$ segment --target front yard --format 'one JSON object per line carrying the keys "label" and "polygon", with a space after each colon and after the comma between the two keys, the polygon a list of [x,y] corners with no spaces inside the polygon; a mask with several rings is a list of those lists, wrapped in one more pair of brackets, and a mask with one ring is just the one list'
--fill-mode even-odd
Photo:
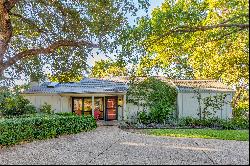
{"label": "front yard", "polygon": [[151,135],[160,136],[182,137],[193,138],[200,138],[213,139],[230,140],[245,141],[249,141],[249,130],[225,130],[205,129],[144,129],[142,130],[136,130],[136,132],[138,132]]}

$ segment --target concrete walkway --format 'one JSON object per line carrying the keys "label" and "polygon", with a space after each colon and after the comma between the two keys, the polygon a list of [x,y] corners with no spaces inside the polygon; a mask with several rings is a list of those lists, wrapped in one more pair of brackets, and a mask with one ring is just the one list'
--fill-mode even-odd
{"label": "concrete walkway", "polygon": [[245,165],[249,164],[249,141],[229,141],[205,139],[178,138],[150,136],[137,134],[124,131],[114,126],[102,126],[90,132],[73,135],[67,135],[57,138],[48,140],[36,141],[8,148],[0,149],[0,165],[9,164],[61,164],[90,164],[88,165],[99,164],[103,165],[120,164],[132,165],[135,164],[145,164],[150,165],[154,164],[158,165],[183,164],[201,164],[205,165],[216,164],[225,164],[223,165],[231,164],[236,165],[238,164]]}

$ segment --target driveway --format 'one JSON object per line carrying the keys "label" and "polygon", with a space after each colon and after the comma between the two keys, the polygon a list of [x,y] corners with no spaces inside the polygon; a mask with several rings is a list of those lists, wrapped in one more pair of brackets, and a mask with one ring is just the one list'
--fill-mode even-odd
{"label": "driveway", "polygon": [[167,137],[160,137],[138,134],[124,131],[114,126],[103,126],[96,128],[98,129],[85,133],[81,133],[74,135],[67,135],[57,138],[48,140],[36,141],[8,148],[0,149],[0,165],[7,164],[61,164],[91,164],[89,165],[98,164],[104,165],[119,164],[133,165],[136,164],[146,164],[150,165],[154,164],[158,165],[183,164],[187,165],[190,164],[203,164],[207,165],[214,164],[234,164],[249,164],[249,141],[229,141],[206,139],[177,138]]}

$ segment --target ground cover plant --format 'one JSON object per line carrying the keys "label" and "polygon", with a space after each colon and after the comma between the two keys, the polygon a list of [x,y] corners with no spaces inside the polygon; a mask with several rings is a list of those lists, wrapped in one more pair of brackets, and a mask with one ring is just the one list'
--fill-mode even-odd
{"label": "ground cover plant", "polygon": [[183,137],[192,138],[200,138],[213,139],[232,140],[245,141],[249,141],[249,130],[223,130],[205,129],[147,129],[147,130],[143,132],[151,135],[160,136]]}

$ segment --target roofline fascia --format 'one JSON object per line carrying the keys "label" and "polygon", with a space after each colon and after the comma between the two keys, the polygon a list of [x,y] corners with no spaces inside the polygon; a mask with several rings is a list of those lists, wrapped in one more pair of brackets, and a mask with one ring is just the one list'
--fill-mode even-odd
{"label": "roofline fascia", "polygon": [[75,93],[72,92],[68,93],[21,93],[21,95],[32,95],[30,96],[39,95],[48,95],[46,96],[55,95],[60,95],[58,96],[65,95],[81,95],[96,94],[103,94],[105,95],[112,94],[110,95],[115,94],[127,94],[127,92],[96,92],[80,93]]}
{"label": "roofline fascia", "polygon": [[174,87],[175,87],[178,93],[180,90],[174,83],[170,78],[169,80]]}

